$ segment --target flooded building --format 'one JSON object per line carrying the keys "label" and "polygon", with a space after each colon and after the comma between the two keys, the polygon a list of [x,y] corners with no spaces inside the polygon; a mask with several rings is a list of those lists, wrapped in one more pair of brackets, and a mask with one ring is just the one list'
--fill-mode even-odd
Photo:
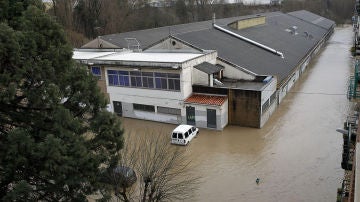
{"label": "flooded building", "polygon": [[354,103],[356,107],[354,111],[349,115],[344,123],[344,129],[336,129],[343,134],[343,148],[341,166],[344,170],[344,175],[341,188],[338,188],[337,195],[337,201],[342,202],[356,202],[360,201],[360,139],[360,125],[359,118],[360,110],[359,106],[360,100],[360,72],[359,68],[360,62],[360,39],[359,35],[360,19],[360,1],[356,0],[355,5],[355,12],[353,18],[353,25],[354,37],[353,46],[351,50],[352,54],[354,57],[353,64],[354,62],[352,75],[349,77],[347,96],[350,102]]}
{"label": "flooded building", "polygon": [[75,51],[74,59],[87,64],[94,74],[100,78],[99,84],[104,92],[108,94],[112,110],[122,116],[172,123],[188,123],[199,127],[212,128],[220,130],[228,124],[233,124],[243,126],[261,128],[275,110],[277,106],[303,72],[311,59],[321,48],[332,33],[335,23],[330,20],[306,11],[297,11],[289,13],[274,12],[256,15],[244,16],[213,20],[123,33],[100,36],[86,44],[80,49]]}

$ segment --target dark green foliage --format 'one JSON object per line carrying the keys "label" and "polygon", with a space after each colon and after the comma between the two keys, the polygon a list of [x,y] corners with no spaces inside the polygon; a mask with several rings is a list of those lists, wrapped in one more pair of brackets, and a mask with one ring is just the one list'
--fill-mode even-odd
{"label": "dark green foliage", "polygon": [[122,147],[122,132],[119,120],[113,115],[105,111],[106,101],[99,91],[96,79],[89,75],[84,67],[75,64],[72,60],[72,49],[67,42],[62,28],[44,12],[41,1],[31,0],[16,1],[12,0],[0,0],[0,150],[0,201],[34,201],[85,200],[86,195],[91,194],[99,190],[103,192],[106,185],[101,184],[98,178],[101,166],[115,164],[118,158],[117,153]]}

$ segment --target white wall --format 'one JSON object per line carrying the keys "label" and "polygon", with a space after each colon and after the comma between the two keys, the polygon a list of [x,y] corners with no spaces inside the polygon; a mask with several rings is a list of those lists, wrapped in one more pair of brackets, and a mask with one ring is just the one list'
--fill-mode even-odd
{"label": "white wall", "polygon": [[220,126],[222,130],[227,124],[228,126],[228,99],[226,99],[225,103],[221,106],[220,110],[221,120],[221,126]]}
{"label": "white wall", "polygon": [[222,60],[217,60],[217,64],[224,66],[223,75],[225,77],[232,79],[236,79],[253,80],[255,77],[255,75],[248,73],[230,65],[221,61]]}
{"label": "white wall", "polygon": [[[181,123],[185,121],[181,119],[186,116],[186,110],[183,105],[183,101],[192,94],[193,74],[193,66],[206,61],[209,62],[215,62],[217,54],[215,51],[210,53],[177,65],[181,68],[177,70],[156,68],[157,69],[152,69],[141,67],[143,72],[152,72],[175,73],[180,73],[180,91],[173,91],[152,89],[124,87],[116,86],[109,86],[108,79],[107,70],[121,70],[130,71],[134,68],[138,68],[135,64],[134,67],[107,67],[105,70],[106,84],[109,95],[111,106],[114,101],[122,102],[123,116],[148,120],[171,123]],[[181,115],[175,115],[159,113],[157,111],[157,106],[181,109]],[[133,103],[147,105],[155,106],[155,112],[148,112],[136,110],[133,109]],[[114,109],[113,105],[112,109]]]}
{"label": "white wall", "polygon": [[193,82],[194,84],[205,85],[209,85],[209,80],[208,80],[209,75],[206,73],[199,70],[195,68],[193,68]]}
{"label": "white wall", "polygon": [[[222,106],[212,105],[205,105],[189,103],[184,105],[185,111],[185,118],[186,116],[186,106],[190,106],[195,107],[195,118],[196,126],[200,128],[207,128],[207,109],[211,109],[216,110],[216,119],[217,125],[214,129],[218,130],[222,130],[228,123],[228,101],[226,98],[226,100]],[[184,121],[182,122],[186,123],[186,117]]]}
{"label": "white wall", "polygon": [[146,50],[148,52],[166,51],[167,52],[200,52],[200,50],[195,49],[175,39],[171,38],[168,38],[154,45]]}
{"label": "white wall", "polygon": [[261,105],[265,103],[276,90],[277,86],[277,82],[276,78],[273,77],[270,81],[270,83],[262,90],[261,95]]}

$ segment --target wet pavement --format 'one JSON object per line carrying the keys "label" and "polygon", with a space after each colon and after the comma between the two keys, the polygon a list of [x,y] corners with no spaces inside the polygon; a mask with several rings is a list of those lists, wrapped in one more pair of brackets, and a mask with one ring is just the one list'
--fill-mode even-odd
{"label": "wet pavement", "polygon": [[[350,25],[346,27],[336,28],[334,33],[327,45],[311,63],[307,70],[286,97],[271,118],[262,129],[257,129],[232,126],[228,126],[222,131],[215,131],[204,129],[200,129],[199,137],[194,139],[188,146],[183,149],[190,153],[196,173],[203,177],[200,188],[196,193],[195,201],[285,201],[336,201],[336,189],[341,186],[341,181],[344,172],[341,168],[342,136],[334,130],[343,126],[343,122],[350,111],[350,105],[346,97],[346,90],[352,62],[349,50],[352,43],[352,29]],[[123,123],[126,131],[141,134],[150,130],[162,131],[166,136],[176,126],[174,125],[124,118]],[[261,180],[258,185],[255,181],[257,177]]]}

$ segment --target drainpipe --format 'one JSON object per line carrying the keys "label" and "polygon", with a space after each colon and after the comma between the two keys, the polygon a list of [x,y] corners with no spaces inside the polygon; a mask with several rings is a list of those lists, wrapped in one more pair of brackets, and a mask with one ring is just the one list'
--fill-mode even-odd
{"label": "drainpipe", "polygon": [[215,22],[216,18],[215,13],[213,13],[212,20],[212,25],[215,25]]}
{"label": "drainpipe", "polygon": [[213,74],[211,74],[209,75],[210,79],[209,81],[210,87],[213,87]]}
{"label": "drainpipe", "polygon": [[245,41],[261,48],[268,51],[273,53],[274,54],[278,55],[282,58],[284,58],[284,54],[274,49],[262,44],[245,37],[231,31],[226,29],[219,26],[214,23],[213,22],[213,27],[221,31],[229,34],[237,38],[241,39]]}

